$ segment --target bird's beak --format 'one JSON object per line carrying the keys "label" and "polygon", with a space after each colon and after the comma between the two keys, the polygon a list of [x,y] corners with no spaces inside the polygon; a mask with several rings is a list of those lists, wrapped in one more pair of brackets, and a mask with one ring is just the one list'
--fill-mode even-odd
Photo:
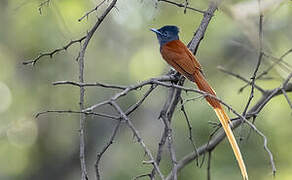
{"label": "bird's beak", "polygon": [[151,28],[150,30],[158,34],[162,35],[161,32],[154,28]]}

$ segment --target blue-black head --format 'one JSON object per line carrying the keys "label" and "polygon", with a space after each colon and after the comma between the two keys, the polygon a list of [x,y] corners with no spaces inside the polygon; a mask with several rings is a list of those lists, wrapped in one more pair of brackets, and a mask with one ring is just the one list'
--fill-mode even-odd
{"label": "blue-black head", "polygon": [[167,43],[174,40],[178,40],[179,38],[178,34],[179,32],[179,28],[176,26],[172,26],[169,25],[165,26],[161,27],[163,28],[157,29],[151,28],[150,30],[156,33],[158,41],[159,41],[160,46],[162,46]]}

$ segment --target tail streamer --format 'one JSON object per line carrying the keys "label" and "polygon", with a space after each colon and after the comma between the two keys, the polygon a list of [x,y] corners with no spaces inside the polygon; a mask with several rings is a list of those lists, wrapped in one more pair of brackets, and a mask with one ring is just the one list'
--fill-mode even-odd
{"label": "tail streamer", "polygon": [[221,108],[215,108],[214,110],[221,123],[224,130],[231,146],[233,150],[235,156],[238,162],[241,171],[242,177],[243,175],[244,180],[248,180],[248,177],[245,165],[239,148],[235,138],[231,129],[228,123],[230,120],[223,109]]}
{"label": "tail streamer", "polygon": [[[218,100],[212,97],[207,96],[206,99],[208,103],[212,106],[224,130],[228,140],[231,146],[238,163],[244,180],[248,180],[248,176],[244,162],[239,148],[233,133],[229,125],[230,120],[228,116],[225,112],[220,103]],[[199,89],[210,94],[214,96],[216,96],[215,92],[208,83],[205,79],[201,72],[198,71],[193,74],[194,78],[193,78]]]}

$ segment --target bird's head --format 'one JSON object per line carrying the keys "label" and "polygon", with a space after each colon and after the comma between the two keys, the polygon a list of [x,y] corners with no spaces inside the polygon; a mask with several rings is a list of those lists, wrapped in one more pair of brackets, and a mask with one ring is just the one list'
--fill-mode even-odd
{"label": "bird's head", "polygon": [[162,46],[167,43],[174,40],[178,40],[179,38],[178,34],[179,32],[179,28],[176,26],[172,26],[169,25],[165,26],[161,27],[163,28],[157,29],[151,28],[150,30],[156,33],[158,41],[159,41],[160,46]]}

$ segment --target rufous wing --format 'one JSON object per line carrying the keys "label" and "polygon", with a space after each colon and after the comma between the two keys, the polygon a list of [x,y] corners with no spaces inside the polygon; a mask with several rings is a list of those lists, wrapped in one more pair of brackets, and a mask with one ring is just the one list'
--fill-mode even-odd
{"label": "rufous wing", "polygon": [[176,40],[169,42],[162,46],[161,48],[161,52],[162,56],[167,62],[170,65],[174,68],[179,72],[189,79],[189,80],[194,81],[193,76],[194,72],[199,71],[201,71],[201,66],[200,64],[195,58],[185,45],[179,40]]}

